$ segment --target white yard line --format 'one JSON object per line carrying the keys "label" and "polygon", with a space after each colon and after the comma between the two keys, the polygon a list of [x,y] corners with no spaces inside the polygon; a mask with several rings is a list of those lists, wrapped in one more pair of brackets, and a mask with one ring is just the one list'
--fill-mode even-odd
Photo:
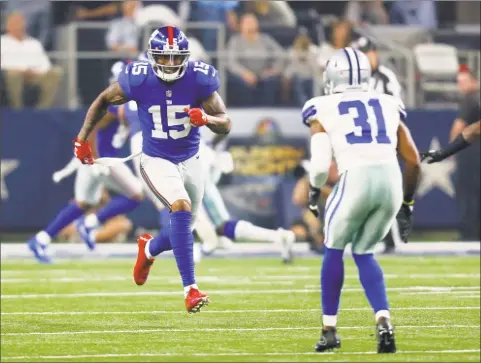
{"label": "white yard line", "polygon": [[[2,357],[2,361],[15,360],[28,360],[33,361],[37,359],[70,359],[93,358],[111,358],[134,357],[212,357],[258,356],[288,356],[311,355],[317,355],[321,357],[325,355],[373,355],[378,354],[374,351],[354,352],[337,352],[326,352],[322,353],[310,352],[261,352],[257,353],[245,352],[215,353],[167,353],[163,352],[155,353],[129,353],[107,354],[90,354],[74,355],[40,356],[22,356]],[[481,349],[466,349],[462,350],[439,350],[417,351],[397,351],[396,355],[403,354],[420,354],[424,355],[429,354],[440,354],[479,353]]]}
{"label": "white yard line", "polygon": [[[35,312],[2,312],[1,316],[12,315],[143,315],[166,314],[185,314],[185,311],[177,310],[167,311],[163,310],[161,311],[57,311]],[[202,315],[207,314],[234,314],[257,313],[280,313],[303,312],[320,312],[320,309],[257,309],[235,310],[208,310],[202,311]],[[480,306],[472,306],[470,307],[418,307],[396,308],[390,309],[393,311],[412,311],[437,310],[441,311],[454,310],[480,310]],[[345,308],[340,310],[340,312],[351,311],[371,311],[371,308]]]}
{"label": "white yard line", "polygon": [[[2,294],[1,299],[13,299],[44,298],[99,297],[143,296],[164,296],[181,295],[183,291],[131,291],[113,292],[98,292],[76,293],[69,293],[61,294],[57,293],[35,294]],[[433,286],[413,286],[411,287],[399,287],[389,288],[387,292],[399,292],[410,291],[414,294],[426,294],[427,292],[443,294],[449,293],[454,294],[458,291],[463,294],[470,293],[474,294],[480,291],[480,287],[466,286],[453,287]],[[268,290],[264,289],[254,290],[239,289],[235,290],[213,290],[209,291],[210,294],[215,295],[253,294],[278,294],[301,293],[319,293],[320,289],[272,289]],[[342,293],[359,292],[365,291],[361,288],[345,288]]]}
{"label": "white yard line", "polygon": [[[2,333],[1,336],[20,336],[43,335],[78,335],[101,334],[141,333],[151,333],[190,332],[194,333],[201,332],[244,332],[279,331],[302,330],[320,330],[319,326],[315,327],[291,327],[237,328],[200,328],[186,329],[168,328],[146,329],[104,330],[70,331],[52,332],[29,332],[7,333]],[[405,326],[396,326],[396,329],[452,329],[454,328],[479,329],[480,325],[407,325]],[[350,326],[346,327],[339,327],[339,331],[348,330],[361,330],[366,329],[373,330],[372,326]]]}
{"label": "white yard line", "polygon": [[[224,277],[204,275],[197,278],[198,282],[232,283],[243,284],[263,284],[262,280],[275,283],[281,283],[276,280],[282,280],[282,284],[293,280],[319,280],[318,274],[311,275],[266,275],[244,276],[232,276]],[[43,282],[64,283],[87,282],[120,281],[132,281],[131,275],[111,275],[103,276],[85,275],[83,276],[66,277],[20,278],[2,278],[0,283],[22,283]],[[442,279],[446,278],[451,279],[479,279],[481,274],[389,274],[384,274],[385,279]],[[179,276],[150,276],[149,281],[162,281],[171,284],[177,283],[181,280]],[[358,279],[358,274],[347,274],[344,279]]]}

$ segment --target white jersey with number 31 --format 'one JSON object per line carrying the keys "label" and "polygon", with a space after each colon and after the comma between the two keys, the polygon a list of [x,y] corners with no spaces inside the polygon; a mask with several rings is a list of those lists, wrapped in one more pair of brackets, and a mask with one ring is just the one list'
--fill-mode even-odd
{"label": "white jersey with number 31", "polygon": [[317,120],[322,124],[330,139],[335,159],[340,173],[354,167],[365,165],[372,165],[398,163],[396,150],[397,146],[397,132],[400,120],[404,120],[406,115],[402,101],[390,95],[380,94],[373,91],[360,91],[356,90],[313,98],[306,102],[302,111],[303,122],[309,127],[312,120]]}

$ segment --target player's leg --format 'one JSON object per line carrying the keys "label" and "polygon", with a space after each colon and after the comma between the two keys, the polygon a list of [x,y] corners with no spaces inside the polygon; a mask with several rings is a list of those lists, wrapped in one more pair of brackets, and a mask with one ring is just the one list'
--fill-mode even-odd
{"label": "player's leg", "polygon": [[234,241],[244,241],[271,242],[277,244],[281,249],[281,256],[285,263],[292,261],[292,248],[295,240],[295,236],[293,232],[282,229],[274,230],[259,227],[247,221],[231,219],[219,190],[217,186],[210,181],[206,181],[205,186],[205,192],[203,204],[208,215],[216,227],[217,235],[224,236]]}
{"label": "player's leg", "polygon": [[[197,155],[180,164],[183,172],[183,179],[186,192],[187,191],[191,204],[191,220],[190,231],[193,231],[197,222],[197,216],[199,215],[202,205],[202,200],[204,196],[205,180],[205,170],[200,151]],[[197,286],[188,289],[186,297],[186,307],[189,312],[196,312],[209,303],[209,297],[198,290]],[[193,236],[191,232],[192,240],[192,247],[193,245]]]}
{"label": "player's leg", "polygon": [[211,254],[214,250],[220,247],[220,239],[216,232],[215,226],[209,217],[209,216],[202,202],[199,208],[199,212],[197,214],[197,218],[195,226],[195,230],[202,242],[201,251],[202,254],[207,255]]}
{"label": "player's leg", "polygon": [[[199,292],[195,280],[195,271],[193,255],[193,244],[194,240],[192,232],[193,222],[193,213],[195,209],[191,207],[192,203],[184,185],[185,163],[176,165],[165,159],[150,157],[143,154],[141,161],[141,173],[143,178],[154,193],[170,210],[170,224],[167,228],[163,228],[159,234],[153,238],[146,233],[138,239],[139,251],[136,265],[134,269],[134,280],[139,285],[144,284],[152,264],[156,255],[168,249],[172,249],[181,278],[186,296],[186,305],[188,312],[198,312],[200,308],[208,303],[208,296]],[[201,170],[195,169],[197,178],[202,176]],[[202,179],[199,188],[204,185]]]}
{"label": "player's leg", "polygon": [[115,216],[128,213],[138,207],[143,198],[143,186],[141,181],[137,179],[127,165],[121,164],[111,168],[108,176],[101,177],[107,187],[120,194],[111,200],[102,208],[96,212],[88,215],[81,221],[77,225],[77,229],[79,234],[86,244],[92,249],[95,248],[97,228],[111,218]]}
{"label": "player's leg", "polygon": [[[165,224],[162,222],[165,211],[165,207],[162,203],[155,195],[145,182],[141,175],[140,168],[140,162],[141,158],[137,157],[132,160],[133,165],[135,173],[142,182],[144,190],[144,194],[151,200],[155,207],[159,212],[159,224],[161,227]],[[142,133],[143,132],[139,131],[131,137],[130,142],[131,154],[137,154],[142,151]]]}
{"label": "player's leg", "polygon": [[360,224],[360,218],[365,206],[364,189],[359,187],[359,172],[349,170],[344,172],[327,201],[325,211],[325,223],[324,227],[325,245],[323,261],[321,271],[321,279],[322,323],[323,327],[320,339],[316,346],[316,351],[320,352],[340,347],[340,339],[337,333],[337,318],[340,302],[341,292],[344,280],[344,268],[343,255],[345,247],[351,240],[354,233]]}
{"label": "player's leg", "polygon": [[47,226],[45,229],[39,232],[33,237],[28,242],[29,247],[39,261],[46,263],[50,262],[50,257],[48,256],[47,249],[52,239],[64,228],[81,216],[90,206],[99,203],[101,196],[101,191],[99,178],[93,174],[92,166],[86,165],[82,165],[77,171],[74,188],[75,201],[68,203]]}
{"label": "player's leg", "polygon": [[388,232],[402,203],[402,191],[401,176],[398,166],[379,166],[377,172],[372,174],[372,179],[370,187],[372,192],[372,199],[375,204],[373,210],[353,238],[352,247],[353,257],[358,268],[360,281],[369,302],[374,311],[378,334],[378,353],[392,353],[396,351],[393,329],[390,320],[389,306],[383,273],[381,267],[374,257],[373,252],[376,245]]}

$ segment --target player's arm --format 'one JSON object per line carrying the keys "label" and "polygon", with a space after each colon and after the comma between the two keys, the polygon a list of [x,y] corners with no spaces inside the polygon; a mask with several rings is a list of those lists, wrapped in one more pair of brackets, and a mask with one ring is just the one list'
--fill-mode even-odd
{"label": "player's arm", "polygon": [[403,174],[403,185],[404,199],[405,203],[412,203],[420,178],[421,165],[418,150],[412,138],[409,130],[403,122],[401,122],[398,128],[397,134],[398,138],[398,144],[397,149],[401,157],[405,161],[405,166]]}
{"label": "player's arm", "polygon": [[427,160],[428,164],[441,161],[447,158],[468,147],[472,143],[476,140],[479,139],[481,126],[480,125],[481,121],[478,121],[464,128],[460,134],[449,144],[446,147],[439,150],[430,150],[430,151],[421,153],[422,161]]}
{"label": "player's arm", "polygon": [[[115,115],[109,112],[107,112],[104,116],[99,122],[96,127],[95,130],[99,130],[104,128],[106,127],[117,118],[116,117]],[[97,132],[92,132],[89,136],[87,140],[90,145],[92,149],[92,156],[93,158],[97,158],[98,156],[96,140],[97,136]]]}
{"label": "player's arm", "polygon": [[311,140],[310,147],[311,157],[309,175],[309,208],[313,214],[317,217],[319,216],[318,203],[322,188],[328,179],[332,158],[332,152],[330,140],[322,124],[316,119],[310,121]]}
{"label": "player's arm", "polygon": [[206,118],[207,122],[205,125],[212,131],[217,134],[228,134],[231,129],[231,121],[227,114],[226,107],[221,97],[217,92],[213,92],[207,99],[202,102],[202,106],[206,114]]}
{"label": "player's arm", "polygon": [[401,239],[406,243],[412,227],[412,214],[414,202],[414,197],[420,178],[420,173],[421,171],[419,154],[416,146],[412,138],[409,130],[402,121],[401,121],[397,131],[398,141],[397,149],[405,164],[403,175],[403,189],[404,197],[402,205],[397,217]]}
{"label": "player's arm", "polygon": [[82,127],[77,137],[77,141],[85,142],[92,131],[106,113],[109,105],[119,105],[128,101],[128,98],[117,81],[111,84],[111,85],[98,95],[89,108]]}
{"label": "player's arm", "polygon": [[470,125],[463,130],[462,135],[467,142],[471,144],[472,143],[480,137],[481,124],[481,120],[478,120],[478,121]]}

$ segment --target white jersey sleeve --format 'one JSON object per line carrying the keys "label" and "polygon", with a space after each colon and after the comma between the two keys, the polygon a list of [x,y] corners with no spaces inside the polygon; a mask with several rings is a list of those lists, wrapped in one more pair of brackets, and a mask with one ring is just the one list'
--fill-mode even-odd
{"label": "white jersey sleeve", "polygon": [[302,122],[308,127],[310,127],[311,122],[316,119],[319,120],[318,115],[318,106],[316,101],[321,97],[317,97],[311,99],[306,102],[302,110]]}

